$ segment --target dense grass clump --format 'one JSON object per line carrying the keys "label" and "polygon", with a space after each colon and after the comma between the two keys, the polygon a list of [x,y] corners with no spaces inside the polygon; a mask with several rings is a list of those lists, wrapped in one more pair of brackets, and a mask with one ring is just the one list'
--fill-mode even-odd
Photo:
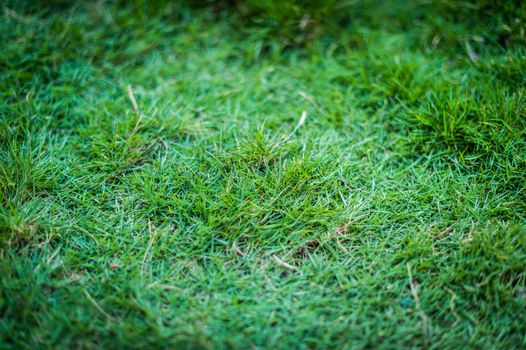
{"label": "dense grass clump", "polygon": [[249,1],[114,1],[78,2],[52,0],[35,2],[11,1],[2,4],[0,67],[0,348],[404,348],[455,349],[460,347],[517,349],[526,347],[526,126],[524,4],[519,1]]}

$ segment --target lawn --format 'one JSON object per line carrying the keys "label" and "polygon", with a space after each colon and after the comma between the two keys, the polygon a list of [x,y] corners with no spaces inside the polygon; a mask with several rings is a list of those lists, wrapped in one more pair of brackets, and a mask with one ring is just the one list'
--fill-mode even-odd
{"label": "lawn", "polygon": [[[272,7],[253,7],[221,1],[203,7],[180,1],[59,1],[36,2],[7,0],[1,7],[0,92],[0,349],[131,348],[206,349],[244,348],[518,349],[526,347],[526,9],[520,1],[508,2],[442,0],[354,1],[343,10],[327,0],[327,8],[295,20],[294,6],[284,14]],[[350,19],[331,20],[333,14],[350,12]]]}

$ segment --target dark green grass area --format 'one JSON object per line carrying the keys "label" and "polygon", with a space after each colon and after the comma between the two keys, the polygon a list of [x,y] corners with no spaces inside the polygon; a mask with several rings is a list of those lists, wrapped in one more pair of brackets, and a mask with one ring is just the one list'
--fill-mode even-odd
{"label": "dark green grass area", "polygon": [[327,20],[337,1],[310,16],[316,23],[295,22],[304,9],[294,2],[285,14],[275,8],[276,1],[218,2],[204,8],[190,4],[89,2],[74,4],[55,0],[45,6],[13,1],[2,5],[0,66],[0,349],[32,348],[337,348],[518,349],[526,347],[526,56],[524,7],[505,2],[502,8],[488,1],[414,1],[390,2],[356,1],[347,3],[351,16],[331,24]]}

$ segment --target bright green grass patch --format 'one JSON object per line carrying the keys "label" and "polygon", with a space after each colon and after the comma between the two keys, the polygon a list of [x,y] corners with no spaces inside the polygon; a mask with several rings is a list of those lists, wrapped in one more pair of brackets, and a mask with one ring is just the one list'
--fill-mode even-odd
{"label": "bright green grass patch", "polygon": [[[387,22],[393,13],[364,14],[336,37],[321,37],[302,48],[288,48],[279,40],[237,31],[242,19],[184,7],[149,15],[133,12],[137,9],[100,2],[38,14],[25,7],[5,7],[2,22],[0,132],[0,344],[6,348],[402,348],[520,348],[526,346],[526,217],[526,133],[525,59],[520,34],[504,45],[472,39],[466,48],[465,27],[444,15],[428,22],[410,16],[411,6],[394,16],[405,21]],[[437,24],[447,39],[436,39]]]}

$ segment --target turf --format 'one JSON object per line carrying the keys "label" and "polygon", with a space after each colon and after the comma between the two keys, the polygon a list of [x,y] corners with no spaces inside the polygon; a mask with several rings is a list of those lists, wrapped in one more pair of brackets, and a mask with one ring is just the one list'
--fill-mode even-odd
{"label": "turf", "polygon": [[423,19],[409,6],[400,5],[394,18],[390,10],[364,13],[335,36],[322,36],[295,48],[277,38],[269,38],[255,25],[242,30],[239,16],[182,6],[158,15],[140,12],[136,7],[97,2],[43,10],[12,3],[2,7],[0,57],[0,348],[409,348],[452,349],[459,348],[526,348],[526,69],[524,33],[511,26],[505,43],[486,27],[471,27],[446,15]]}

